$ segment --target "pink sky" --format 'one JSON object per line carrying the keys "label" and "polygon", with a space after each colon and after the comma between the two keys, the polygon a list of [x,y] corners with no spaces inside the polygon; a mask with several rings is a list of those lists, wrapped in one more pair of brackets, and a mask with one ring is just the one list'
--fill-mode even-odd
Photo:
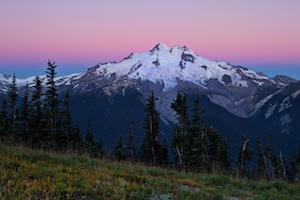
{"label": "pink sky", "polygon": [[133,52],[143,52],[152,48],[156,43],[161,42],[169,46],[180,45],[185,45],[200,55],[215,60],[223,60],[242,65],[253,65],[279,66],[282,64],[300,67],[300,0],[253,0],[249,1],[233,0],[222,1],[218,0],[187,0],[183,1],[169,0],[154,0],[150,1],[136,0],[112,0],[108,1],[96,0],[53,0],[49,1],[33,0],[22,1],[18,0],[0,0],[0,70],[6,66],[29,68],[30,64],[39,62],[44,64],[49,57],[62,64],[69,63],[93,64],[110,60],[118,60]]}

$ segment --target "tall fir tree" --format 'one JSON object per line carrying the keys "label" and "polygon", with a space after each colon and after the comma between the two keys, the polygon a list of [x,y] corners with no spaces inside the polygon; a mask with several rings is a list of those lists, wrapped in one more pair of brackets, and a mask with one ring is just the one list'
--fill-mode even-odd
{"label": "tall fir tree", "polygon": [[155,96],[153,91],[151,95],[148,99],[147,97],[147,102],[145,110],[146,114],[146,117],[144,125],[145,133],[141,148],[140,155],[141,160],[149,164],[156,165],[161,164],[161,158],[160,160],[161,155],[162,147],[160,143],[159,142],[160,131],[159,120],[159,115],[155,107],[155,101],[158,100]]}
{"label": "tall fir tree", "polygon": [[221,136],[211,127],[209,127],[206,131],[206,132],[208,139],[208,148],[207,146],[208,152],[208,158],[209,156],[208,162],[209,170],[216,173],[227,172],[230,167],[230,162],[228,154],[228,151],[229,147],[225,139]]}
{"label": "tall fir tree", "polygon": [[237,169],[237,176],[241,176],[239,175],[246,176],[249,171],[247,164],[247,162],[252,160],[253,158],[253,152],[250,146],[250,139],[246,136],[242,136],[241,139],[241,143],[238,149]]}
{"label": "tall fir tree", "polygon": [[64,121],[64,117],[63,108],[59,107],[58,110],[56,117],[55,130],[55,131],[51,136],[50,138],[53,140],[52,147],[52,149],[56,148],[58,152],[59,151],[64,151],[68,149],[68,137],[64,130],[63,129]]}
{"label": "tall fir tree", "polygon": [[48,118],[49,132],[52,134],[50,135],[54,135],[56,130],[56,125],[58,113],[58,107],[59,103],[58,98],[57,87],[55,81],[56,73],[56,69],[57,65],[49,60],[48,63],[48,67],[46,71],[47,80],[46,84],[47,88],[46,95],[46,102],[48,109],[48,113],[46,114],[50,115],[46,117]]}
{"label": "tall fir tree", "polygon": [[261,145],[261,143],[258,137],[256,141],[257,157],[257,164],[255,168],[255,177],[258,179],[262,179],[266,178],[265,166],[264,157],[264,151]]}
{"label": "tall fir tree", "polygon": [[22,127],[21,134],[21,140],[27,143],[31,141],[30,124],[30,110],[29,93],[29,87],[28,82],[25,87],[25,90],[24,95],[22,99],[21,112]]}
{"label": "tall fir tree", "polygon": [[166,139],[164,139],[164,142],[162,146],[162,151],[161,155],[162,165],[164,166],[168,166],[169,162],[168,149],[168,145]]}
{"label": "tall fir tree", "polygon": [[69,106],[69,92],[66,92],[63,102],[63,108],[62,112],[63,118],[63,129],[64,133],[68,136],[71,134],[72,130],[72,121],[71,112]]}
{"label": "tall fir tree", "polygon": [[17,127],[17,100],[18,96],[17,92],[16,78],[15,73],[12,77],[12,81],[10,85],[8,94],[9,96],[9,106],[11,114],[10,115],[10,124],[11,132],[10,134],[16,135]]}
{"label": "tall fir tree", "polygon": [[296,170],[297,168],[296,172],[296,176],[298,181],[300,180],[300,144],[298,147],[298,152],[296,158]]}
{"label": "tall fir tree", "polygon": [[122,136],[121,135],[119,141],[112,152],[112,158],[119,161],[124,160],[125,160],[126,156],[126,150],[124,145]]}
{"label": "tall fir tree", "polygon": [[221,148],[221,155],[222,155],[220,160],[222,169],[223,174],[224,173],[230,173],[232,169],[231,159],[229,155],[230,144],[229,146],[227,139],[221,136],[220,144]]}
{"label": "tall fir tree", "polygon": [[276,169],[277,161],[273,146],[272,134],[270,133],[268,133],[267,138],[267,144],[266,144],[264,156],[266,164],[266,169],[269,180],[275,180],[276,176]]}
{"label": "tall fir tree", "polygon": [[136,153],[136,149],[134,141],[134,123],[132,120],[130,123],[130,128],[128,136],[128,145],[127,143],[128,156],[129,160],[133,161],[135,159]]}
{"label": "tall fir tree", "polygon": [[91,155],[94,154],[95,148],[94,138],[93,134],[92,127],[91,119],[89,117],[88,119],[88,126],[86,131],[85,140],[85,148],[87,152]]}
{"label": "tall fir tree", "polygon": [[[298,150],[296,158],[296,163],[300,164],[300,143],[298,146]],[[299,169],[300,171],[300,168]]]}
{"label": "tall fir tree", "polygon": [[39,146],[44,145],[41,143],[44,143],[45,139],[45,135],[43,135],[43,121],[42,102],[42,82],[38,76],[34,79],[33,91],[31,101],[31,120],[30,120],[32,135],[32,144],[35,146]]}
{"label": "tall fir tree", "polygon": [[4,99],[1,106],[0,119],[0,136],[5,137],[7,136],[9,127],[9,123],[8,108],[6,99]]}
{"label": "tall fir tree", "polygon": [[181,169],[185,168],[187,163],[187,159],[184,157],[187,155],[185,155],[188,151],[189,139],[190,135],[189,134],[189,122],[187,106],[187,100],[186,96],[183,97],[179,92],[176,98],[173,103],[172,101],[171,107],[176,113],[177,118],[178,122],[174,131],[173,139],[172,140],[172,144],[174,157],[178,167]]}
{"label": "tall fir tree", "polygon": [[66,92],[63,102],[62,108],[60,109],[58,109],[58,111],[56,119],[56,130],[54,134],[55,144],[56,148],[58,148],[58,150],[64,150],[70,147],[69,141],[70,143],[69,137],[72,131],[72,123],[71,114],[69,108],[69,94],[70,93]]}
{"label": "tall fir tree", "polygon": [[105,158],[106,156],[106,152],[104,146],[104,142],[102,138],[101,137],[98,143],[96,143],[96,145],[95,149],[96,147],[95,154],[96,152],[95,157],[100,158]]}
{"label": "tall fir tree", "polygon": [[82,147],[83,141],[82,136],[80,130],[79,122],[77,122],[73,128],[71,133],[69,137],[68,136],[69,141],[69,145],[72,151],[79,152],[81,152],[83,145]]}
{"label": "tall fir tree", "polygon": [[188,143],[187,151],[187,155],[186,155],[189,167],[193,169],[193,170],[202,171],[206,171],[207,165],[208,165],[207,144],[207,139],[204,120],[202,116],[205,111],[204,108],[202,111],[199,107],[199,98],[197,98],[194,103],[193,105],[192,112],[192,122],[190,131],[190,135]]}
{"label": "tall fir tree", "polygon": [[261,148],[261,154],[263,158],[265,175],[267,178],[267,179],[272,181],[275,180],[276,176],[277,166],[277,161],[276,156],[274,152],[273,146],[272,137],[271,133],[268,133],[267,139],[267,143],[265,147],[266,148]]}
{"label": "tall fir tree", "polygon": [[93,144],[94,142],[94,138],[93,134],[92,127],[91,119],[89,117],[88,119],[88,125],[85,137],[85,141],[90,144]]}
{"label": "tall fir tree", "polygon": [[290,163],[290,169],[291,167],[290,175],[290,179],[295,182],[299,182],[300,180],[300,144],[298,147],[298,151],[293,151],[292,156]]}

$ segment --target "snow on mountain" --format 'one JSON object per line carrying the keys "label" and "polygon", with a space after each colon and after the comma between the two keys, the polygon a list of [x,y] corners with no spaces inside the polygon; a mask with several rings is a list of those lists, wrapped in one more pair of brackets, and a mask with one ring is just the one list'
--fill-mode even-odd
{"label": "snow on mountain", "polygon": [[[225,62],[218,62],[209,60],[199,56],[192,51],[185,47],[176,46],[171,48],[163,44],[159,43],[151,50],[145,53],[131,53],[128,57],[117,63],[109,63],[99,64],[94,73],[101,76],[115,76],[119,77],[126,76],[131,79],[139,79],[145,81],[150,81],[154,83],[159,83],[163,85],[165,92],[175,87],[179,80],[193,83],[206,88],[206,81],[210,79],[217,79],[220,83],[225,84],[226,80],[230,81],[234,86],[248,87],[247,81],[243,80],[241,76],[237,71],[239,68],[232,66]],[[263,77],[248,69],[246,75],[260,79],[268,79],[267,77]]]}
{"label": "snow on mountain", "polygon": [[[277,76],[272,79],[261,73],[257,73],[241,66],[233,66],[225,62],[212,61],[198,55],[186,47],[175,46],[171,48],[161,43],[159,43],[149,51],[144,53],[133,53],[119,62],[101,63],[91,68],[86,72],[67,75],[56,78],[56,82],[62,92],[67,89],[77,93],[83,93],[102,89],[105,94],[110,95],[116,92],[124,92],[127,87],[136,88],[142,95],[147,96],[150,90],[156,90],[157,94],[161,99],[161,110],[168,116],[171,111],[165,109],[177,94],[177,92],[186,88],[197,91],[206,91],[211,102],[219,105],[225,108],[232,113],[240,117],[248,117],[253,115],[281,89],[296,81],[288,77],[282,76]],[[0,91],[7,92],[13,76],[9,76],[0,74]],[[28,77],[28,78],[16,80],[18,86],[23,88],[27,83],[32,86],[35,77]],[[46,76],[39,76],[44,85],[46,82]],[[297,92],[294,96],[298,96]]]}
{"label": "snow on mountain", "polygon": [[[168,91],[176,86],[179,81],[186,82],[190,82],[203,88],[207,88],[207,80],[215,80],[224,85],[229,85],[246,88],[249,87],[249,83],[261,86],[268,82],[272,82],[272,84],[285,85],[286,78],[278,78],[273,80],[262,74],[260,74],[246,68],[242,67],[233,66],[225,62],[211,61],[196,54],[186,47],[175,46],[171,48],[159,42],[154,48],[147,52],[143,53],[133,53],[119,62],[101,63],[84,73],[76,73],[65,76],[57,77],[56,80],[58,85],[70,85],[74,81],[80,80],[86,73],[92,73],[92,77],[99,77],[96,79],[103,77],[107,78],[114,77],[118,78],[125,77],[129,79],[136,80],[148,81],[162,85],[164,91]],[[17,86],[23,86],[27,83],[32,84],[35,77],[30,77],[23,79],[17,79]],[[4,75],[0,74],[0,82],[7,84],[11,82],[11,76]],[[45,82],[46,76],[44,75],[39,77]]]}
{"label": "snow on mountain", "polygon": [[9,82],[10,77],[4,74],[0,74],[0,81],[3,82]]}
{"label": "snow on mountain", "polygon": [[[55,78],[55,80],[58,86],[61,85],[66,84],[66,85],[70,84],[70,81],[75,80],[76,80],[82,77],[85,73],[75,73],[64,76],[62,76]],[[25,79],[16,78],[16,83],[18,87],[21,87],[26,85],[27,84],[32,85],[34,82],[34,78],[35,80],[36,76],[30,76],[32,77],[24,78]],[[0,82],[3,84],[10,84],[12,81],[12,76],[10,75],[0,74]],[[42,80],[43,85],[44,84],[46,83],[46,75],[42,75],[38,77]]]}

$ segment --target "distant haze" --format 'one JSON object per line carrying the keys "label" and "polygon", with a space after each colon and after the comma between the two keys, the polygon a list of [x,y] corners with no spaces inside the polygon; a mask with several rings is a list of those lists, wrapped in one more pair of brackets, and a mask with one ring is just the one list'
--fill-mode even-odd
{"label": "distant haze", "polygon": [[185,45],[198,54],[209,59],[226,61],[235,65],[242,65],[258,71],[262,71],[269,75],[284,74],[300,79],[300,25],[299,20],[300,0],[254,0],[250,1],[228,0],[224,1],[216,0],[188,0],[184,1],[168,0],[162,1],[154,0],[150,1],[134,0],[129,1],[113,0],[109,1],[95,0],[78,1],[80,0],[51,1],[29,0],[24,1],[12,0],[0,0],[0,73],[16,73],[20,77],[43,73],[48,59],[55,60],[60,67],[59,71],[61,75],[72,72],[84,71],[95,64],[108,61],[119,60],[133,52],[145,52],[152,48],[156,43],[161,42],[169,46],[180,45]]}

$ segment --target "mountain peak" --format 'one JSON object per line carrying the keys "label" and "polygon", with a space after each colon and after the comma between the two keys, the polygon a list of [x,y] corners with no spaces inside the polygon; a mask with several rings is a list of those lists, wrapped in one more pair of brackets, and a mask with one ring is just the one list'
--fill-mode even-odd
{"label": "mountain peak", "polygon": [[159,43],[155,45],[150,51],[151,52],[163,50],[168,50],[171,48],[166,45],[162,43]]}

